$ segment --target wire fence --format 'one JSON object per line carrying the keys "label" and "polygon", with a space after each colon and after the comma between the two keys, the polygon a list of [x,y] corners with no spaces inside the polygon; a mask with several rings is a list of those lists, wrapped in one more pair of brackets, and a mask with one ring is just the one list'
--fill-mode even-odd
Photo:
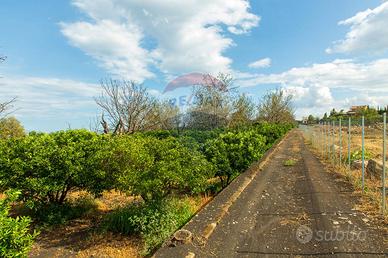
{"label": "wire fence", "polygon": [[306,138],[319,153],[324,160],[330,164],[332,168],[344,172],[349,179],[358,187],[360,188],[363,194],[367,194],[372,196],[380,203],[382,213],[385,214],[387,205],[386,193],[387,195],[386,166],[387,155],[386,150],[386,139],[387,121],[385,113],[380,117],[372,119],[367,119],[363,116],[359,118],[355,117],[340,118],[328,121],[323,121],[318,124],[313,125],[301,126]]}

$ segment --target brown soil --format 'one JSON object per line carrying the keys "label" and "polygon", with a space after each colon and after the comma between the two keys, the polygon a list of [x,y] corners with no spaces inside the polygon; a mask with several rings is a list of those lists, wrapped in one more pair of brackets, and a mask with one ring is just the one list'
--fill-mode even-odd
{"label": "brown soil", "polygon": [[[126,236],[119,234],[115,234],[108,232],[102,232],[99,227],[102,217],[116,208],[124,206],[134,202],[139,201],[139,199],[119,192],[111,191],[103,194],[103,196],[95,200],[98,205],[98,209],[91,214],[87,214],[81,218],[69,222],[65,225],[51,228],[47,230],[43,230],[38,237],[29,255],[31,257],[45,257],[49,258],[54,257],[107,257],[118,258],[141,257],[140,254],[143,248],[143,243],[137,236]],[[189,198],[194,213],[213,198],[210,196],[201,196],[197,197]],[[78,198],[88,197],[87,192],[72,192],[69,197],[69,201],[74,201]]]}
{"label": "brown soil", "polygon": [[[140,257],[139,253],[141,249],[142,245],[141,241],[135,237],[123,236],[118,234],[106,233],[102,232],[98,227],[103,215],[118,207],[132,203],[136,198],[117,192],[113,191],[104,193],[102,197],[95,200],[99,208],[91,214],[86,214],[83,218],[71,221],[64,225],[53,227],[47,230],[42,231],[36,241],[30,253],[30,257],[121,257]],[[72,192],[69,197],[70,201],[89,196],[84,192]]]}

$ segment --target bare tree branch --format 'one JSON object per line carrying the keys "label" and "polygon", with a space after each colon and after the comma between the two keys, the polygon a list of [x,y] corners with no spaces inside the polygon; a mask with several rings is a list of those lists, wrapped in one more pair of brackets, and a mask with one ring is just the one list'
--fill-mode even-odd
{"label": "bare tree branch", "polygon": [[0,103],[0,118],[2,118],[8,115],[14,111],[10,110],[13,108],[13,104],[16,100],[17,98],[15,97],[10,100],[2,103]]}
{"label": "bare tree branch", "polygon": [[227,123],[228,117],[232,108],[232,94],[235,88],[231,87],[233,81],[230,75],[220,74],[216,78],[210,75],[204,75],[203,84],[194,88],[195,103],[188,111],[188,115],[184,118],[186,119],[185,123],[189,128],[204,129],[213,129],[217,127],[225,126]]}
{"label": "bare tree branch", "polygon": [[132,133],[139,131],[153,129],[158,125],[160,125],[160,111],[161,113],[160,105],[156,99],[150,96],[144,86],[131,81],[120,81],[110,79],[112,80],[107,80],[101,81],[101,85],[103,92],[100,97],[95,99],[96,103],[103,109],[104,114],[106,114],[107,120],[103,115],[101,118],[101,124],[105,133],[112,132],[116,134]]}
{"label": "bare tree branch", "polygon": [[295,118],[294,114],[293,101],[293,96],[285,93],[282,89],[276,89],[278,90],[268,92],[262,99],[258,107],[258,120],[265,121],[273,123],[293,123]]}

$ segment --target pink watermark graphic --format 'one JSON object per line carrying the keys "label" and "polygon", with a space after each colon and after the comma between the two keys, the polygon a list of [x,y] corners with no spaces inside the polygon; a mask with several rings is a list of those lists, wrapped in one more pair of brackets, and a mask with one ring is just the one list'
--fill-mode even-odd
{"label": "pink watermark graphic", "polygon": [[[164,89],[163,94],[169,93],[182,88],[192,88],[198,86],[216,86],[220,87],[223,83],[221,81],[211,75],[197,72],[193,72],[179,76],[169,82]],[[195,103],[195,99],[193,93],[186,95],[180,95],[176,97],[169,98],[169,103],[174,106],[185,107]]]}

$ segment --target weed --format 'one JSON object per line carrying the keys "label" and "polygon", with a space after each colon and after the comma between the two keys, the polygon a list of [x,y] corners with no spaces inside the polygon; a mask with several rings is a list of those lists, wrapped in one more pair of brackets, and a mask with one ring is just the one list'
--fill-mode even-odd
{"label": "weed", "polygon": [[131,235],[140,235],[144,242],[143,255],[149,255],[167,239],[172,234],[189,220],[193,214],[189,201],[186,199],[171,198],[160,202],[142,203],[134,204],[124,208],[120,208],[108,215],[104,223],[104,228],[111,231]]}
{"label": "weed", "polygon": [[83,196],[78,198],[72,202],[66,202],[60,205],[56,204],[40,205],[33,210],[33,215],[39,224],[43,227],[49,227],[54,225],[65,224],[67,221],[78,218],[82,216],[87,215],[97,210],[97,203],[92,197],[88,196]]}
{"label": "weed", "polygon": [[287,159],[289,160],[284,161],[283,165],[286,166],[294,166],[296,164],[296,160],[292,159]]}

